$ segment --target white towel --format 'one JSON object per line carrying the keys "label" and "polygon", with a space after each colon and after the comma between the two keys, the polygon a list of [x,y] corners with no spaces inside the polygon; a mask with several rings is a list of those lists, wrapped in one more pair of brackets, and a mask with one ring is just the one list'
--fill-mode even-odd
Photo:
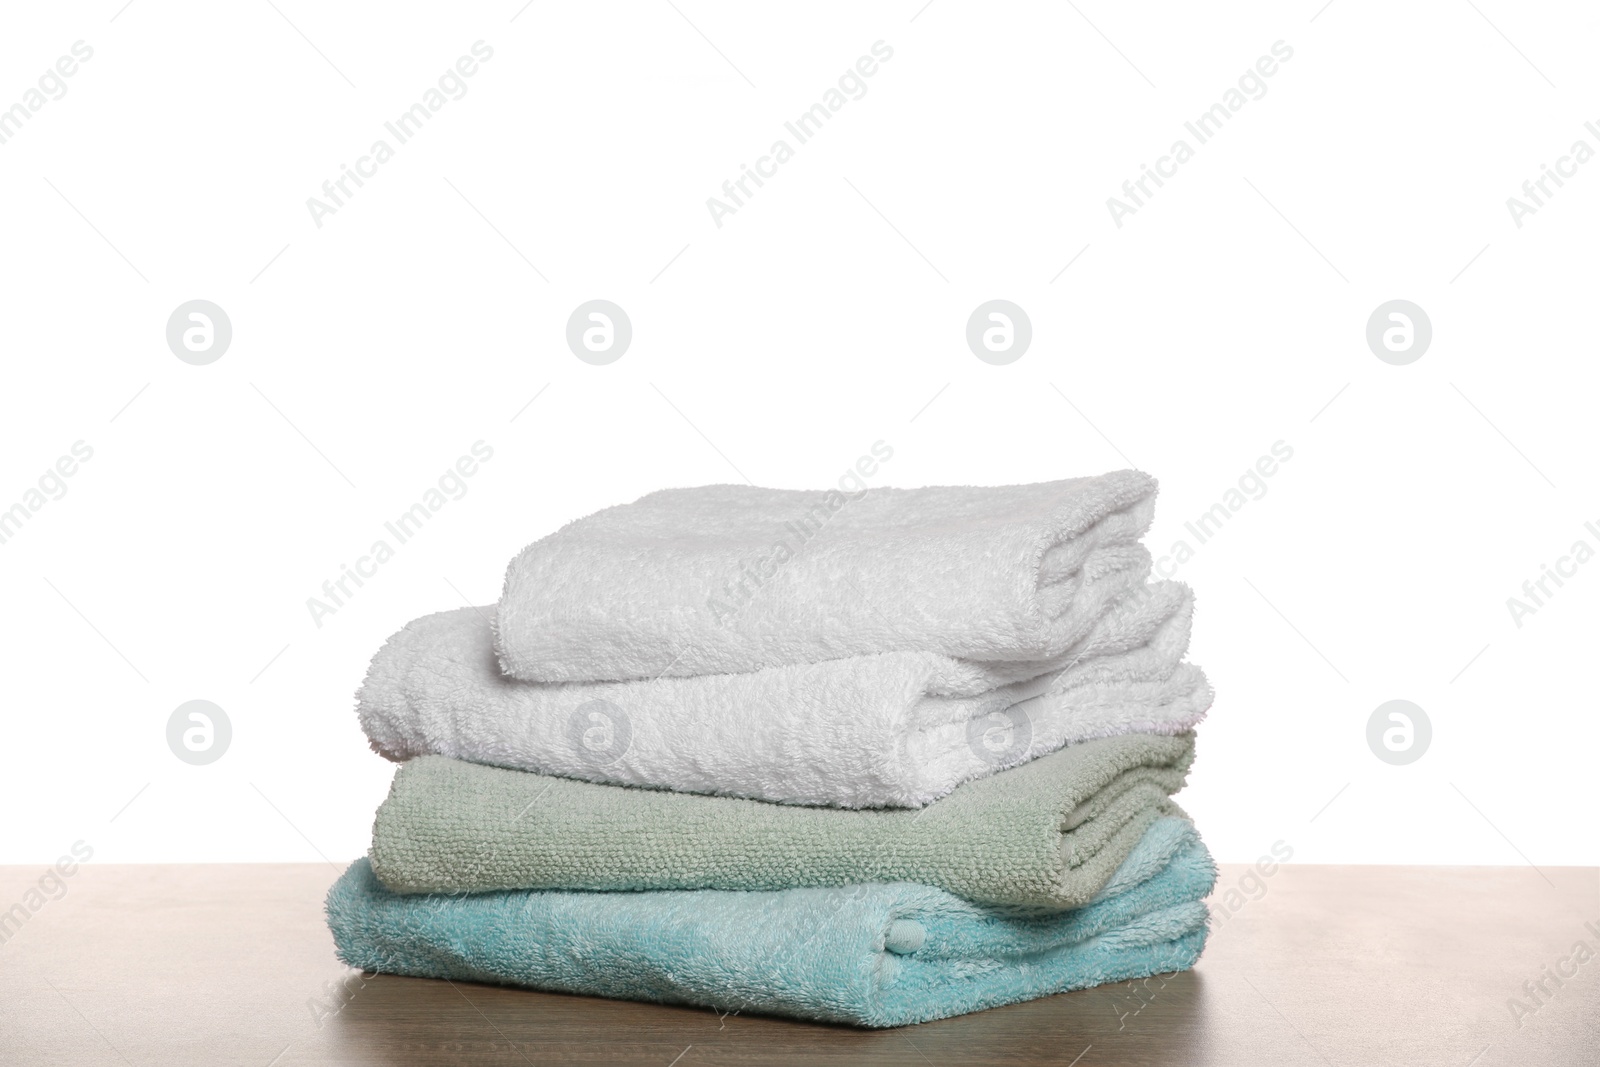
{"label": "white towel", "polygon": [[375,750],[396,762],[429,753],[492,765],[596,781],[796,803],[848,807],[921,807],[970,780],[1084,740],[1131,732],[1174,734],[1192,729],[1210,706],[1211,691],[1200,669],[1180,662],[1187,648],[1193,603],[1191,590],[1176,581],[1151,584],[1111,607],[1074,646],[1048,661],[979,663],[928,652],[893,652],[729,674],[618,683],[530,683],[507,678],[498,669],[489,626],[493,608],[465,608],[419,618],[389,639],[374,659],[357,701],[361,723]]}
{"label": "white towel", "polygon": [[496,647],[506,674],[531,681],[597,681],[734,673],[893,651],[929,651],[976,661],[1044,660],[1061,654],[1078,641],[1112,600],[1143,583],[1151,561],[1137,541],[1151,523],[1156,481],[1134,470],[1094,477],[1006,487],[870,488],[852,496],[836,491],[788,491],[724,485],[661,491],[573,522],[523,550],[510,564],[496,620]]}

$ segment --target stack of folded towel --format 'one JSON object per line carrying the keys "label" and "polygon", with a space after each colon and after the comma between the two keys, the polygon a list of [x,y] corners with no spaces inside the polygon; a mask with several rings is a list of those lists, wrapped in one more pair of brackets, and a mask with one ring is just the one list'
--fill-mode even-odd
{"label": "stack of folded towel", "polygon": [[402,764],[375,821],[372,848],[330,890],[326,912],[342,959],[361,969],[881,1026],[920,1022],[1077,988],[1188,969],[1203,948],[1214,863],[1171,795],[1182,787],[1211,691],[1200,669],[1184,663],[1194,599],[1178,582],[1148,582],[1151,558],[1138,541],[1151,524],[1155,481],[1129,470],[1032,486],[801,492],[727,486],[665,491],[579,520],[528,547],[512,561],[499,605],[444,612],[411,622],[377,653],[359,696],[359,717],[375,751]]}

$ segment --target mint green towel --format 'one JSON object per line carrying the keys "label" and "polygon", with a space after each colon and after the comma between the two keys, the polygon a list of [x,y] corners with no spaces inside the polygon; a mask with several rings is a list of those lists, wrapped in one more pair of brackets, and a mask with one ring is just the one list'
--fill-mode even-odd
{"label": "mint green towel", "polygon": [[1087,741],[961,787],[921,810],[849,810],[800,806],[582,782],[424,755],[399,768],[389,796],[377,812],[370,861],[384,886],[399,893],[443,893],[514,889],[649,890],[686,889],[763,890],[901,882],[937,887],[973,902],[1062,910],[1080,906],[1098,894],[1157,816],[1178,811],[1168,798],[1181,787],[1193,756],[1193,735],[1166,736],[1133,734]]}
{"label": "mint green towel", "polygon": [[1094,985],[1189,969],[1204,947],[1208,917],[1203,901],[1216,881],[1213,862],[1187,820],[1163,818],[1154,823],[1089,907],[1047,914],[977,906],[937,889],[905,883],[764,892],[680,891],[625,893],[506,891],[456,897],[407,896],[386,891],[360,859],[332,886],[326,915],[342,960],[370,972],[527,986],[538,989],[887,1027],[931,1020]]}

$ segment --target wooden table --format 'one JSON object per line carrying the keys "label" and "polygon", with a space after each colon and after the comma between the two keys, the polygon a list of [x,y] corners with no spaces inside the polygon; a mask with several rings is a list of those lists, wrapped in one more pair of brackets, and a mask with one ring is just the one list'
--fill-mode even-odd
{"label": "wooden table", "polygon": [[[1431,1065],[1473,1067],[1600,1064],[1600,869],[1284,866],[1219,922],[1198,969],[1168,981],[1088,990],[896,1031],[878,1032],[446,982],[380,976],[364,980],[337,962],[321,918],[321,896],[338,872],[327,866],[101,866],[89,863],[64,880],[65,895],[48,900],[0,946],[0,1061],[7,1065],[244,1065],[637,1064],[663,1067],[717,1064],[1077,1065]],[[1568,957],[1581,939],[1598,953],[1533,1004],[1523,986]],[[45,869],[0,867],[0,908],[22,899]],[[1225,866],[1221,887],[1237,887],[1247,868]],[[1536,1009],[1516,1020],[1507,1003],[1514,996]]]}

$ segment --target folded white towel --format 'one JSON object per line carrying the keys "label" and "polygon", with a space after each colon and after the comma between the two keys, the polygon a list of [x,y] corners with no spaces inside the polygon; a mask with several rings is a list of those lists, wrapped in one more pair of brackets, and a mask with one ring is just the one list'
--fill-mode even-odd
{"label": "folded white towel", "polygon": [[803,804],[851,807],[919,807],[949,792],[957,785],[1083,740],[1123,733],[1177,734],[1192,729],[1209,707],[1212,693],[1200,669],[1181,663],[1189,638],[1193,593],[1180,583],[1160,581],[1116,603],[1072,647],[1045,661],[980,663],[929,652],[895,652],[773,667],[754,672],[615,683],[529,683],[508,678],[499,671],[490,635],[491,608],[465,608],[420,618],[389,639],[374,659],[358,698],[360,721],[376,752],[399,762],[424,753],[574,778]]}
{"label": "folded white towel", "polygon": [[734,673],[893,651],[929,651],[976,661],[1036,661],[1058,656],[1079,640],[1111,601],[1145,581],[1150,555],[1136,542],[1150,525],[1157,483],[1136,470],[1094,477],[1006,487],[871,488],[852,496],[836,491],[789,491],[725,485],[661,491],[576,521],[524,549],[510,564],[495,624],[497,651],[506,674],[531,681],[595,681]]}

